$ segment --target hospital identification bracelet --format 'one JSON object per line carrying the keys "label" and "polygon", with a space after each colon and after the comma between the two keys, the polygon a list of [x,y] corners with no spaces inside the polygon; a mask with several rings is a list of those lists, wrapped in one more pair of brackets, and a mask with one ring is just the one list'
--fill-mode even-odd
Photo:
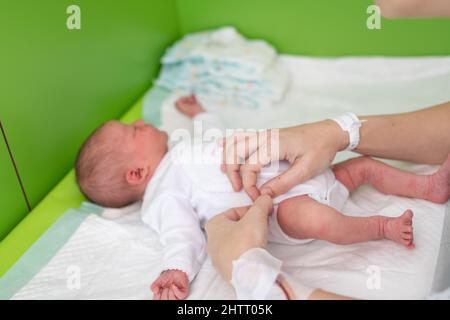
{"label": "hospital identification bracelet", "polygon": [[361,127],[362,123],[354,113],[350,112],[347,112],[342,115],[338,117],[331,119],[337,123],[341,128],[344,131],[348,132],[349,138],[349,144],[345,150],[348,151],[355,149],[358,145],[360,140],[360,135],[359,128]]}

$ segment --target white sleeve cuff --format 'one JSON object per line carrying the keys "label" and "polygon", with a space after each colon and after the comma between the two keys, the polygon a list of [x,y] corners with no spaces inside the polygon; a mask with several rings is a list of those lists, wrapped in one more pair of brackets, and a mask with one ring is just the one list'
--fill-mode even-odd
{"label": "white sleeve cuff", "polygon": [[207,121],[216,121],[217,117],[215,115],[205,111],[206,112],[201,112],[196,115],[192,118],[192,120]]}
{"label": "white sleeve cuff", "polygon": [[188,277],[190,283],[194,279],[200,268],[200,265],[195,265],[195,263],[192,263],[187,261],[174,259],[174,260],[165,261],[161,266],[160,268],[160,272],[162,272],[166,270],[179,270],[185,272]]}
{"label": "white sleeve cuff", "polygon": [[[202,135],[208,132],[208,135],[213,136],[219,138],[223,137],[226,129],[221,121],[218,116],[209,112],[203,112],[198,114],[192,119],[194,124],[194,134],[198,134]],[[201,125],[197,124],[196,125],[197,121],[201,123]]]}
{"label": "white sleeve cuff", "polygon": [[253,248],[240,256],[238,260],[233,261],[233,267],[231,283],[235,289],[237,299],[242,299],[259,300],[266,299],[280,273],[282,262],[271,255],[266,250],[259,248]]}
{"label": "white sleeve cuff", "polygon": [[[231,283],[235,289],[237,299],[250,300],[278,299],[307,300],[315,289],[305,285],[297,278],[281,272],[282,262],[271,255],[265,250],[261,248],[253,248],[240,256],[237,260],[233,261],[233,266]],[[282,289],[278,286],[281,285]]]}

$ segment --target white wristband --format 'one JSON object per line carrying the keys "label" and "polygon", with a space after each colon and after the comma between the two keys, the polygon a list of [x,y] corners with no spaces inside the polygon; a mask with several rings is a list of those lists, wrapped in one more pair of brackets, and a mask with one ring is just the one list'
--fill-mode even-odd
{"label": "white wristband", "polygon": [[338,117],[331,119],[337,123],[340,126],[342,130],[348,132],[349,138],[349,144],[345,150],[347,151],[355,149],[358,146],[360,138],[359,128],[361,127],[362,123],[354,113],[350,112],[347,112],[342,115]]}

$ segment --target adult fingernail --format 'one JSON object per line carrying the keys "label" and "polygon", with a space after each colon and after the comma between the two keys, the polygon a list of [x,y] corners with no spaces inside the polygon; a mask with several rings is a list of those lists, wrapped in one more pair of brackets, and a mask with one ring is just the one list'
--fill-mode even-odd
{"label": "adult fingernail", "polygon": [[262,189],[261,187],[261,195],[266,195],[272,198],[274,195],[274,193],[271,188],[267,187],[263,187]]}

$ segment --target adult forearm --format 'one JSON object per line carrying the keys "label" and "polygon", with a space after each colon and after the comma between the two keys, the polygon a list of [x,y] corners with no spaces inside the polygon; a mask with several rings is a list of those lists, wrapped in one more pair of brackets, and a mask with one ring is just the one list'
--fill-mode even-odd
{"label": "adult forearm", "polygon": [[450,16],[450,2],[447,0],[375,0],[376,4],[380,7],[382,15],[387,18],[417,17],[443,17]]}
{"label": "adult forearm", "polygon": [[337,294],[319,289],[317,289],[310,295],[309,300],[354,300],[357,298],[354,298]]}
{"label": "adult forearm", "polygon": [[418,111],[400,114],[375,116],[360,116],[360,120],[366,120],[360,130],[361,139],[356,151],[363,154],[380,157],[421,163],[436,164],[442,164],[450,151],[450,102]]}

